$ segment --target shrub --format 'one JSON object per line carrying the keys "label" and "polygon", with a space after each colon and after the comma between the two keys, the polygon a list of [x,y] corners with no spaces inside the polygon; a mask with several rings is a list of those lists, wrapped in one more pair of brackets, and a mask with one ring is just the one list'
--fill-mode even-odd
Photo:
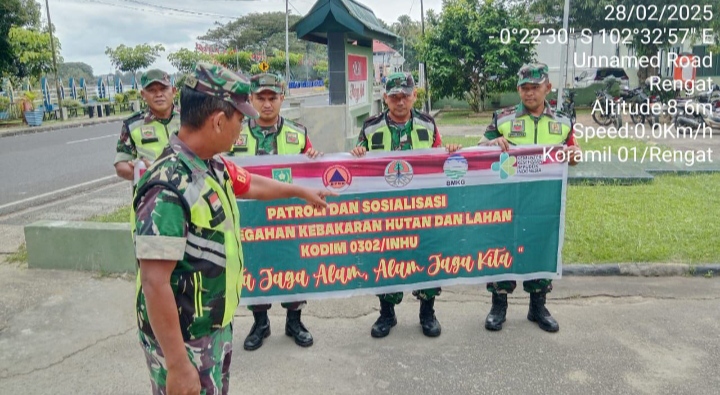
{"label": "shrub", "polygon": [[422,110],[423,106],[423,104],[427,96],[426,90],[423,88],[416,88],[417,98],[413,106],[416,110]]}

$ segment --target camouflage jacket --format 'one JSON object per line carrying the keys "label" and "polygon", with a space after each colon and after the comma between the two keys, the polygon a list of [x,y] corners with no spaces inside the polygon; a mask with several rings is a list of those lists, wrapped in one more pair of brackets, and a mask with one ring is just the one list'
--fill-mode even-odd
{"label": "camouflage jacket", "polygon": [[[145,112],[137,112],[132,115],[123,122],[120,135],[116,147],[116,155],[114,164],[125,161],[131,161],[138,158],[136,145],[131,136],[131,131],[135,128],[155,122],[160,122],[164,124],[168,133],[176,133],[179,128],[180,115],[176,110],[178,108],[173,108],[171,116],[168,120],[161,120],[155,117],[149,109]],[[174,127],[168,128],[169,123],[173,123]]]}

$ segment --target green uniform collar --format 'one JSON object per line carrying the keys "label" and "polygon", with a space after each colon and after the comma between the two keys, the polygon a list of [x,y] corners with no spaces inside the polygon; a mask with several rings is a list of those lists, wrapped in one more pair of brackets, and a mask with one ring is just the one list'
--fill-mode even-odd
{"label": "green uniform collar", "polygon": [[155,116],[148,107],[146,114],[144,118],[144,124],[148,124],[156,121],[164,125],[168,124],[177,116],[179,116],[179,114],[176,110],[175,106],[173,104],[170,117],[166,119],[162,119]]}
{"label": "green uniform collar", "polygon": [[[535,117],[525,107],[521,101],[516,107],[516,117],[520,117],[526,115],[531,117]],[[541,117],[544,115],[549,117],[555,120],[555,113],[547,100],[544,100],[544,108],[543,113],[539,116]]]}

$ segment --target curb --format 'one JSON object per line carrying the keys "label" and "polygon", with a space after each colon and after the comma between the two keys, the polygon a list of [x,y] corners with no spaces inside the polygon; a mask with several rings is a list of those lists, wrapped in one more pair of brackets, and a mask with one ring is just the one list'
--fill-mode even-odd
{"label": "curb", "polygon": [[9,137],[20,135],[38,133],[71,128],[75,128],[95,125],[122,121],[125,117],[119,117],[115,118],[108,118],[76,123],[71,123],[48,126],[42,126],[34,128],[33,127],[12,131],[4,132],[0,131],[0,138]]}
{"label": "curb", "polygon": [[563,275],[574,276],[625,276],[648,277],[683,276],[712,276],[716,273],[720,274],[720,264],[700,264],[696,265],[686,264],[660,264],[638,263],[621,263],[619,264],[573,264],[563,265]]}

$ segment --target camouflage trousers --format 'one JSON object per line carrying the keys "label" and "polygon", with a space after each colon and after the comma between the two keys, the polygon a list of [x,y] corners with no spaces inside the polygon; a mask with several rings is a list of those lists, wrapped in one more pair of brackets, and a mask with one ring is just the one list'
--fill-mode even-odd
{"label": "camouflage trousers", "polygon": [[[301,310],[307,303],[306,301],[299,301],[295,302],[285,302],[281,303],[282,308],[284,308],[288,310],[293,311]],[[259,305],[250,305],[246,307],[251,311],[256,312],[261,312],[266,311],[270,309],[272,305],[270,304],[263,304]]]}
{"label": "camouflage trousers", "polygon": [[[523,281],[523,288],[525,292],[532,293],[547,293],[552,291],[552,279],[535,279],[533,280],[529,280]],[[516,281],[499,281],[501,282],[489,283],[487,285],[487,291],[498,294],[512,294],[516,287]]]}
{"label": "camouflage trousers", "polygon": [[[412,292],[413,296],[421,300],[430,300],[441,294],[441,288],[430,288],[432,289],[417,290]],[[382,294],[378,295],[380,301],[389,302],[395,305],[399,304],[402,302],[404,294],[401,291],[396,293]]]}
{"label": "camouflage trousers", "polygon": [[[227,395],[229,390],[229,370],[232,352],[232,324],[214,332],[208,336],[197,339],[186,341],[185,344],[189,360],[198,370],[201,387],[200,395]],[[139,331],[140,342],[143,348],[150,373],[151,386],[153,395],[166,395],[167,368],[163,352],[156,340]]]}

